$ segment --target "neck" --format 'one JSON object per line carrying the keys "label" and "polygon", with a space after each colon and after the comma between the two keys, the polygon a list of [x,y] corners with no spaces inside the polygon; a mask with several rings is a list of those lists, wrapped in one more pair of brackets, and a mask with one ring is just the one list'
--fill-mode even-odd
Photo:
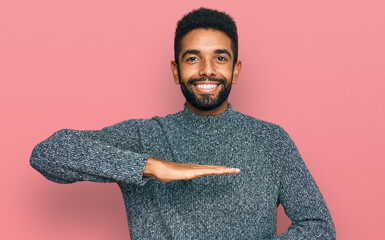
{"label": "neck", "polygon": [[197,108],[193,106],[190,102],[186,101],[186,105],[190,111],[197,114],[202,115],[208,116],[215,115],[222,113],[226,111],[228,107],[228,100],[226,99],[221,105],[214,109],[210,110],[202,110]]}

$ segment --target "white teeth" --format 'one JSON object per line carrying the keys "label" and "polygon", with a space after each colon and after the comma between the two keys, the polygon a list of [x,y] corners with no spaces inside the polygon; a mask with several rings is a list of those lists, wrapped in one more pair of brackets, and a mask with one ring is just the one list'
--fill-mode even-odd
{"label": "white teeth", "polygon": [[218,85],[216,84],[199,84],[195,86],[199,87],[197,88],[208,89],[214,88]]}

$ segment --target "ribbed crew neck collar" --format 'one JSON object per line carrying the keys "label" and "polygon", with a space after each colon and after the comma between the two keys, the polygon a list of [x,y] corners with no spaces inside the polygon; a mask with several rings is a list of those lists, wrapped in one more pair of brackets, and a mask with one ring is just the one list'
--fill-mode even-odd
{"label": "ribbed crew neck collar", "polygon": [[185,103],[184,108],[183,115],[185,122],[190,130],[196,133],[202,134],[206,134],[217,133],[222,130],[226,130],[231,122],[231,117],[234,113],[232,107],[229,102],[227,110],[219,114],[213,115],[201,115],[193,112],[189,110]]}

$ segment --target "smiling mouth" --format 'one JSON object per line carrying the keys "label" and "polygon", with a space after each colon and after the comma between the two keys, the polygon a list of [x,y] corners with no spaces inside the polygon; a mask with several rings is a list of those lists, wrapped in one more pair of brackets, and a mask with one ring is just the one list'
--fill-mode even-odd
{"label": "smiling mouth", "polygon": [[220,83],[215,82],[217,83],[209,82],[211,83],[205,82],[206,83],[200,82],[201,83],[197,82],[199,83],[194,83],[193,85],[198,91],[206,93],[215,92],[219,87]]}

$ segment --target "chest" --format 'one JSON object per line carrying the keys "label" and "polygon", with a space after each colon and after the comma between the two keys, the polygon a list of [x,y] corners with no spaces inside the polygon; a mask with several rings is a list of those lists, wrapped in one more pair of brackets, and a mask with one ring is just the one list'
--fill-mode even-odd
{"label": "chest", "polygon": [[161,199],[162,204],[174,209],[181,205],[185,209],[198,209],[204,205],[207,210],[211,208],[220,209],[224,211],[237,208],[237,211],[255,213],[264,209],[271,209],[276,207],[278,195],[279,172],[277,167],[266,152],[266,148],[256,136],[243,132],[230,132],[213,135],[205,134],[199,136],[191,134],[187,131],[182,135],[172,134],[172,131],[162,131],[161,135],[156,139],[146,141],[146,151],[153,157],[169,161],[210,165],[216,165],[240,168],[241,172],[236,174],[213,176],[207,176],[186,181],[176,181],[168,183],[162,183],[155,179],[147,183],[142,190],[149,191],[157,199]]}

